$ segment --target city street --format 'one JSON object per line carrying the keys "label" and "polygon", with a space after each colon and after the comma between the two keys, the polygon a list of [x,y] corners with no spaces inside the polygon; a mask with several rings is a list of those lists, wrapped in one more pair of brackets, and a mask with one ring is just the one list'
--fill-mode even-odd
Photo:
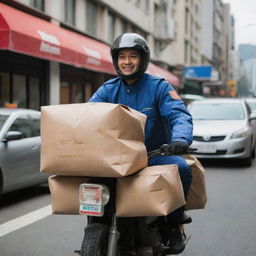
{"label": "city street", "polygon": [[[255,159],[251,168],[239,167],[237,162],[232,162],[228,161],[202,161],[206,169],[206,177],[208,196],[208,202],[205,210],[189,211],[193,219],[192,223],[186,226],[187,235],[192,235],[188,242],[186,250],[181,254],[185,256],[254,256],[256,253],[256,245],[254,240],[256,225],[255,219],[256,203],[255,185],[256,181],[256,173],[255,171],[256,163]],[[85,216],[63,216],[50,214],[50,197],[47,185],[31,188],[3,196],[1,200],[0,225],[0,240],[1,256],[69,256],[74,255],[73,250],[79,249],[82,239],[83,231],[86,221]],[[18,229],[18,225],[28,222]],[[13,228],[11,223],[16,223]],[[34,217],[34,223],[28,224],[33,221]],[[12,227],[14,231],[10,232]],[[4,230],[7,233],[3,235]]]}
{"label": "city street", "polygon": [[[179,198],[168,184],[175,180],[164,176],[175,174],[164,170],[143,171],[146,165],[178,164],[184,191],[188,189],[190,178],[187,167],[176,155],[195,153],[205,168],[206,187],[208,200],[204,209],[189,210],[193,222],[184,226],[188,244],[180,256],[256,256],[256,191],[256,30],[255,1],[208,0],[180,1],[158,0],[56,0],[0,0],[0,256],[78,256],[88,218],[84,215],[71,215],[52,214],[52,211],[74,213],[78,208],[78,186],[90,177],[115,177],[126,176],[142,170],[135,178],[121,179],[117,186],[119,197],[109,196],[117,201],[117,216],[132,215],[127,209],[131,207],[137,211],[134,215],[152,215],[166,214],[184,204],[182,189],[179,185]],[[108,199],[105,187],[97,188],[91,184],[80,189],[81,211],[101,215],[102,207]],[[204,205],[205,193],[204,187],[195,174],[187,202],[188,209]],[[87,232],[85,240],[94,240],[82,247],[90,254],[93,246],[100,249],[97,256],[105,255],[106,245],[99,246],[91,233],[99,235],[98,241],[104,241],[108,228],[103,227],[100,233],[95,232]],[[135,244],[144,244],[142,239],[147,230],[136,236]],[[202,191],[203,196],[198,205],[192,200]],[[172,247],[170,251],[182,251],[184,244]],[[162,205],[161,213],[158,206],[150,214],[147,207]],[[141,223],[136,221],[131,230],[140,229]],[[123,229],[129,238],[129,228],[118,226],[119,230]],[[172,244],[170,237],[177,237],[169,235],[163,244]],[[162,254],[160,246],[154,249],[154,254]],[[57,175],[47,184],[48,175]],[[120,202],[128,202],[128,207],[120,206]],[[53,194],[53,211],[49,186]],[[109,250],[115,247],[116,243],[110,243]],[[203,189],[194,190],[195,183]],[[188,165],[197,165],[188,159]],[[175,222],[171,220],[165,225],[171,225]],[[136,192],[136,188],[148,190]],[[152,182],[145,181],[147,175]],[[156,198],[153,204],[149,199]]]}

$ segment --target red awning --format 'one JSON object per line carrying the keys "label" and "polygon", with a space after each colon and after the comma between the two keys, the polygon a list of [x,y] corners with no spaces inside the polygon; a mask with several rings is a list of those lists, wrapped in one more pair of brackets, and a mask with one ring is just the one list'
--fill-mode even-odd
{"label": "red awning", "polygon": [[[6,5],[0,2],[0,49],[4,49],[29,55],[45,59],[73,65],[79,67],[83,67],[91,70],[115,75],[116,74],[110,54],[110,50],[108,45],[65,29],[54,24],[30,15]],[[164,77],[167,80],[174,86],[179,86],[180,82],[179,78],[168,71],[150,62],[147,72],[151,74]]]}
{"label": "red awning", "polygon": [[62,28],[56,25],[41,19],[35,17],[20,11],[4,4],[0,3],[0,49],[4,49],[46,59],[73,65],[79,67],[83,67],[92,70],[112,74],[116,74],[114,67],[113,67],[108,45]]}
{"label": "red awning", "polygon": [[158,76],[160,76],[164,78],[175,87],[179,87],[180,85],[180,80],[179,78],[163,68],[152,63],[150,63],[148,69],[147,68],[147,73]]}

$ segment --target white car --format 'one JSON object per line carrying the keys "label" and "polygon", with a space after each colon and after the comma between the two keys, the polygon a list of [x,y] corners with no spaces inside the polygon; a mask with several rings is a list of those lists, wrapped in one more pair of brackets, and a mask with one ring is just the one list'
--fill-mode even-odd
{"label": "white car", "polygon": [[256,131],[256,117],[255,113],[251,113],[250,109],[245,100],[232,98],[233,99],[218,98],[220,99],[208,99],[197,101],[195,101],[188,106],[189,111],[192,114],[194,126],[192,147],[197,148],[196,156],[199,158],[227,158],[241,159],[241,163],[250,167],[252,159],[255,155]]}
{"label": "white car", "polygon": [[40,112],[35,110],[21,109],[8,109],[0,108],[0,195],[12,191],[38,184],[43,183],[47,181],[47,175],[40,172],[40,150],[41,146],[40,129]]}

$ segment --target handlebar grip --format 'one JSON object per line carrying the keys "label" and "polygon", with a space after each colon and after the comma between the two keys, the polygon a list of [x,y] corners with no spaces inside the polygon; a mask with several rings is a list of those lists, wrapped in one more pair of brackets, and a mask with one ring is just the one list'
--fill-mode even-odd
{"label": "handlebar grip", "polygon": [[[167,144],[163,144],[160,148],[152,151],[148,153],[148,158],[155,157],[153,156],[166,155],[173,155],[169,150],[169,145]],[[186,152],[183,153],[185,154],[192,154],[196,152],[197,150],[196,148],[188,147],[186,151]]]}

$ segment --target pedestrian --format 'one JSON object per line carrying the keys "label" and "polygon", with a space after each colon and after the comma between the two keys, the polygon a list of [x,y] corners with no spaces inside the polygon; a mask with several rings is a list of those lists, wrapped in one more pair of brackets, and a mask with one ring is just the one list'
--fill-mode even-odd
{"label": "pedestrian", "polygon": [[[150,60],[150,50],[147,42],[143,37],[138,34],[132,33],[125,33],[115,39],[111,49],[112,60],[118,76],[105,82],[94,94],[89,102],[106,102],[126,105],[148,116],[145,128],[145,144],[148,152],[160,148],[161,145],[168,144],[170,152],[174,155],[166,156],[157,156],[149,159],[149,166],[156,165],[177,164],[183,186],[185,197],[187,196],[191,181],[191,170],[184,159],[180,154],[185,153],[187,148],[192,142],[192,132],[193,128],[191,116],[183,102],[170,83],[163,78],[151,75],[146,73],[147,68]],[[182,207],[167,216],[163,219],[167,224],[169,230],[170,244],[170,249],[169,253],[181,253],[185,248],[185,235],[180,224],[180,220],[184,212],[184,207]]]}

